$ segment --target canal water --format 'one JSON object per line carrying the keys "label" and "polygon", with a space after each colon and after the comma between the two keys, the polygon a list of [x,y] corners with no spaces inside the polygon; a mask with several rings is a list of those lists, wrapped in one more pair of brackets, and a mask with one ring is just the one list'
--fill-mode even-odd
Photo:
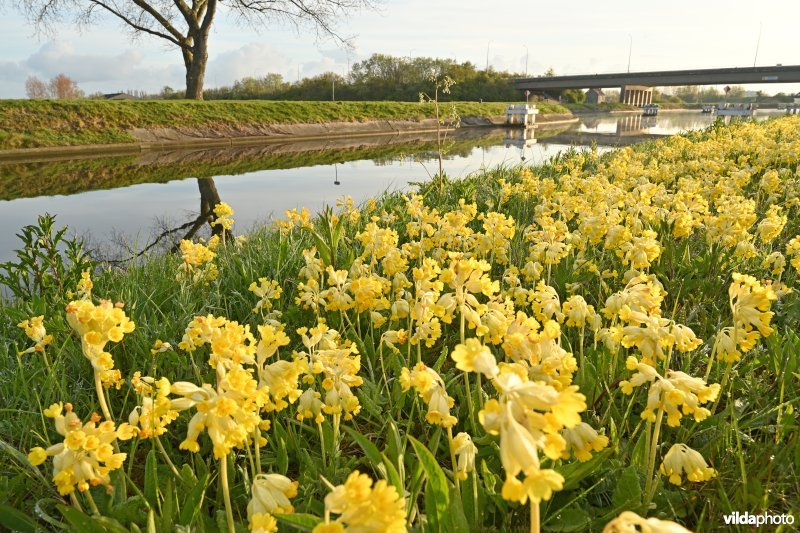
{"label": "canal water", "polygon": [[[164,231],[192,223],[201,209],[201,190],[208,196],[209,189],[234,208],[237,234],[282,215],[287,209],[307,207],[313,211],[335,203],[341,196],[350,196],[358,203],[383,192],[406,188],[409,182],[423,181],[438,170],[435,134],[408,136],[382,136],[307,142],[290,142],[242,148],[152,152],[130,156],[59,161],[0,163],[0,262],[11,260],[20,242],[15,235],[24,225],[36,223],[37,215],[48,213],[55,215],[57,226],[68,225],[72,233],[85,236],[91,245],[109,257],[123,257],[127,250],[142,250]],[[464,128],[449,135],[443,169],[453,179],[487,167],[541,162],[572,145],[597,145],[600,150],[707,126],[713,118],[696,113],[663,113],[656,117],[632,115],[585,116],[577,123],[539,128],[525,137],[520,130]]]}

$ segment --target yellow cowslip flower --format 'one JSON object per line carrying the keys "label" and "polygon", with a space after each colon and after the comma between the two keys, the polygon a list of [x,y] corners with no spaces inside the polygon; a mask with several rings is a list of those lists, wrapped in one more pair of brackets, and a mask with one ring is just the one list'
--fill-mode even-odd
{"label": "yellow cowslip flower", "polygon": [[779,277],[785,271],[786,263],[786,259],[782,253],[777,251],[768,255],[764,260],[762,264],[762,268],[770,269],[772,274]]}
{"label": "yellow cowslip flower", "polygon": [[296,418],[301,421],[308,419],[313,421],[319,425],[324,419],[323,410],[324,404],[321,399],[321,394],[313,389],[307,389],[300,396],[297,403],[297,411]]}
{"label": "yellow cowslip flower", "polygon": [[786,256],[791,258],[791,263],[793,267],[794,267],[798,274],[800,274],[800,235],[797,235],[787,243],[786,248]]}
{"label": "yellow cowslip flower", "polygon": [[213,209],[216,219],[210,223],[213,226],[219,226],[224,230],[228,231],[233,227],[234,221],[232,217],[234,211],[226,202],[219,202]]}
{"label": "yellow cowslip flower", "polygon": [[113,304],[107,300],[103,300],[97,305],[88,300],[77,300],[69,303],[66,308],[67,316],[67,321],[75,332],[81,337],[83,355],[89,360],[105,386],[116,384],[117,388],[121,385],[120,372],[114,370],[114,362],[110,353],[104,350],[108,342],[120,342],[125,334],[132,332],[135,328],[135,324],[127,317],[122,308],[122,303]]}
{"label": "yellow cowslip flower", "polygon": [[128,418],[128,424],[138,429],[138,436],[143,439],[162,435],[167,432],[166,427],[178,417],[178,411],[172,408],[172,403],[168,397],[172,386],[166,377],[157,380],[148,376],[143,377],[137,370],[130,382],[139,396],[141,404],[133,409]]}
{"label": "yellow cowslip flower", "polygon": [[624,511],[617,518],[606,524],[602,533],[691,533],[691,531],[674,522],[652,518],[643,518],[635,513],[628,511]]}
{"label": "yellow cowslip flower", "polygon": [[404,391],[414,388],[420,397],[428,406],[428,411],[425,418],[429,423],[448,428],[455,425],[458,419],[449,413],[454,404],[454,399],[447,394],[444,382],[438,373],[423,363],[419,363],[412,369],[402,368],[399,380]]}
{"label": "yellow cowslip flower", "polygon": [[256,362],[259,367],[263,365],[266,361],[276,353],[280,347],[287,346],[290,342],[290,340],[283,330],[283,325],[276,325],[267,324],[262,326],[258,326],[259,340],[256,349]]}
{"label": "yellow cowslip flower", "polygon": [[297,496],[299,483],[279,474],[257,474],[253,480],[251,492],[252,496],[247,508],[248,520],[252,521],[254,514],[288,514],[295,511],[289,500]]}
{"label": "yellow cowslip flower", "polygon": [[772,301],[778,299],[770,285],[763,285],[752,276],[733,273],[733,281],[730,286],[728,293],[735,326],[750,332],[754,327],[764,337],[768,337],[773,331],[769,324],[775,313],[769,311]]}
{"label": "yellow cowslip flower", "polygon": [[320,292],[320,299],[323,304],[325,309],[329,311],[346,311],[354,307],[354,302],[349,290],[351,282],[348,278],[349,274],[347,270],[335,270],[330,264],[325,271],[328,274],[327,279],[328,288]]}
{"label": "yellow cowslip flower", "polygon": [[476,235],[475,251],[478,256],[482,258],[493,257],[494,261],[498,264],[504,265],[509,263],[509,257],[510,243],[514,236],[515,232],[515,222],[513,217],[493,211],[485,214],[481,213],[477,216],[482,222],[484,232]]}
{"label": "yellow cowslip flower", "polygon": [[716,476],[717,472],[708,466],[701,454],[684,444],[675,444],[670,449],[665,456],[659,470],[662,475],[668,476],[670,483],[681,486],[684,474],[689,481],[696,482],[706,481]]}
{"label": "yellow cowslip flower", "polygon": [[120,468],[128,455],[124,453],[114,453],[113,443],[117,440],[128,440],[137,434],[137,430],[124,423],[117,428],[113,421],[99,422],[103,419],[98,414],[93,414],[88,422],[83,423],[74,412],[71,404],[56,403],[44,411],[45,416],[54,419],[56,431],[65,438],[63,442],[53,445],[46,449],[39,447],[32,449],[28,457],[30,462],[35,466],[42,464],[48,457],[53,457],[53,481],[61,495],[71,494],[76,488],[83,493],[92,486],[103,485],[110,487],[110,472]]}
{"label": "yellow cowslip flower", "polygon": [[641,414],[642,418],[651,422],[655,422],[657,418],[656,411],[661,410],[667,414],[667,424],[672,427],[678,426],[683,415],[692,415],[696,421],[702,421],[711,415],[710,411],[699,405],[715,401],[721,388],[719,384],[707,385],[703,379],[692,377],[682,372],[668,370],[665,378],[658,374],[652,366],[644,362],[640,362],[632,356],[627,358],[626,365],[628,369],[637,371],[630,380],[620,381],[620,387],[625,394],[632,394],[634,388],[650,382],[645,410]]}
{"label": "yellow cowslip flower", "polygon": [[182,253],[182,262],[178,269],[176,276],[176,281],[186,281],[190,283],[202,283],[207,284],[217,278],[218,274],[218,270],[213,261],[216,256],[215,252],[210,247],[184,239],[180,243],[180,249]]}
{"label": "yellow cowslip flower", "polygon": [[388,256],[393,250],[397,250],[398,242],[398,234],[394,229],[388,228],[380,228],[377,224],[377,217],[373,217],[372,222],[368,223],[363,231],[356,234],[356,238],[362,245],[365,248],[360,257],[364,259],[368,258],[373,262],[380,260]]}
{"label": "yellow cowslip flower", "polygon": [[780,213],[782,208],[776,204],[769,207],[769,208],[764,218],[757,226],[757,231],[762,242],[769,242],[778,237],[786,224],[788,219],[786,215],[781,215]]}
{"label": "yellow cowslip flower", "polygon": [[469,434],[460,431],[453,439],[450,445],[454,456],[456,457],[456,465],[453,465],[453,470],[455,474],[460,480],[466,480],[468,473],[473,471],[475,466],[475,459],[477,450]]}
{"label": "yellow cowslip flower", "polygon": [[349,285],[349,290],[353,296],[354,306],[357,313],[362,313],[368,311],[382,311],[390,308],[390,301],[383,295],[389,291],[391,284],[385,279],[373,274],[352,279]]}
{"label": "yellow cowslip flower", "polygon": [[248,518],[249,526],[249,530],[253,533],[274,533],[278,531],[278,523],[275,517],[268,513],[255,513]]}
{"label": "yellow cowslip flower", "polygon": [[264,407],[266,412],[278,412],[284,409],[296,401],[303,394],[299,388],[300,376],[309,373],[308,361],[303,357],[299,357],[293,361],[280,360],[264,367],[260,372],[259,386],[268,388],[272,401]]}
{"label": "yellow cowslip flower", "polygon": [[531,243],[528,261],[534,263],[538,262],[549,267],[557,265],[570,254],[573,248],[571,243],[572,237],[566,223],[560,220],[554,220],[549,216],[543,216],[537,219],[538,228],[534,225],[528,226],[524,232],[525,239]]}
{"label": "yellow cowslip flower", "polygon": [[489,348],[481,343],[478,339],[471,338],[466,340],[466,344],[458,344],[451,353],[451,357],[456,364],[457,368],[465,372],[478,372],[483,374],[490,379],[494,378],[499,372],[496,360]]}
{"label": "yellow cowslip flower", "polygon": [[561,310],[561,304],[558,294],[554,288],[544,283],[543,281],[539,281],[536,286],[535,290],[532,294],[532,306],[536,319],[542,322],[552,319],[563,322],[564,316]]}
{"label": "yellow cowslip flower", "polygon": [[566,325],[570,327],[583,328],[588,324],[590,325],[594,323],[596,314],[593,306],[588,304],[582,296],[578,295],[572,295],[562,304],[562,314],[567,318]]}
{"label": "yellow cowslip flower", "polygon": [[195,407],[197,412],[189,422],[186,439],[180,444],[180,448],[194,452],[199,451],[198,437],[202,431],[206,429],[213,444],[214,458],[219,459],[224,457],[234,448],[241,448],[249,442],[261,421],[258,413],[269,402],[268,391],[265,387],[259,388],[256,380],[252,377],[251,372],[236,364],[223,375],[216,390],[206,383],[201,388],[189,382],[176,382],[171,385],[171,393],[182,398],[172,399],[171,408],[180,412]]}
{"label": "yellow cowslip flower", "polygon": [[22,321],[16,325],[23,329],[27,337],[35,343],[34,346],[28,348],[21,352],[20,355],[35,352],[43,352],[46,346],[52,343],[53,336],[47,334],[43,321],[45,315],[42,315]]}
{"label": "yellow cowslip flower", "polygon": [[172,350],[172,347],[170,343],[157,339],[154,343],[151,349],[151,355],[155,356],[159,353],[164,353],[164,352]]}
{"label": "yellow cowslip flower", "polygon": [[270,300],[278,300],[283,292],[278,282],[274,280],[269,280],[264,277],[260,277],[257,283],[253,282],[249,285],[248,290],[256,295],[259,299],[253,309],[254,313],[264,310],[268,313],[272,310],[273,305]]}
{"label": "yellow cowslip flower", "polygon": [[405,499],[398,494],[394,486],[390,485],[383,479],[374,483],[370,477],[355,470],[350,474],[344,484],[337,486],[325,498],[325,526],[319,525],[313,530],[318,533],[338,530],[327,526],[331,523],[330,514],[341,515],[334,521],[345,527],[346,530],[367,533],[398,533],[406,531],[406,522]]}
{"label": "yellow cowslip flower", "polygon": [[666,293],[660,283],[655,277],[642,274],[630,279],[623,290],[609,296],[602,311],[606,318],[610,320],[617,319],[625,306],[631,311],[643,313],[652,316],[660,316],[661,312],[660,308]]}
{"label": "yellow cowslip flower", "polygon": [[76,290],[76,294],[78,299],[87,300],[91,300],[91,292],[94,285],[91,279],[89,271],[82,271],[81,276],[81,280],[77,283]]}
{"label": "yellow cowslip flower", "polygon": [[408,340],[409,336],[407,331],[403,329],[397,330],[386,330],[381,336],[380,343],[388,346],[390,350],[395,353],[399,353],[399,349],[395,346],[398,344],[405,344]]}
{"label": "yellow cowslip flower", "polygon": [[313,227],[311,220],[311,213],[307,208],[303,208],[299,213],[296,208],[294,208],[283,213],[287,220],[279,220],[274,223],[283,235],[288,234],[294,227],[309,228]]}
{"label": "yellow cowslip flower", "polygon": [[638,269],[647,269],[661,255],[662,247],[657,239],[657,232],[650,230],[643,230],[641,235],[633,238],[621,244],[618,253],[622,258],[623,264],[630,264],[631,268]]}
{"label": "yellow cowslip flower", "polygon": [[254,364],[257,350],[257,345],[248,325],[242,325],[235,321],[231,321],[224,317],[217,317],[209,314],[205,316],[196,316],[187,326],[178,348],[191,353],[205,344],[209,344],[211,351],[208,362],[211,367],[216,369],[221,366],[224,370],[236,365],[249,364]]}
{"label": "yellow cowslip flower", "polygon": [[581,423],[572,428],[565,428],[561,430],[561,435],[565,440],[567,445],[562,453],[561,458],[566,459],[570,458],[570,453],[581,462],[589,461],[592,458],[591,451],[598,452],[605,448],[609,442],[608,436],[598,434],[591,426],[582,421]]}

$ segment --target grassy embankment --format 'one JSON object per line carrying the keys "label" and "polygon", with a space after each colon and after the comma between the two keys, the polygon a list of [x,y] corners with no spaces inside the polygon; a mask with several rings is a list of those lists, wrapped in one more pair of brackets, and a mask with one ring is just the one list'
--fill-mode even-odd
{"label": "grassy embankment", "polygon": [[[366,508],[350,516],[388,519],[394,509],[415,529],[521,531],[531,515],[547,531],[598,531],[622,511],[676,521],[700,532],[721,530],[725,514],[737,511],[787,513],[800,506],[800,452],[798,362],[800,355],[800,224],[799,119],[723,126],[604,154],[570,152],[541,167],[494,169],[452,182],[422,184],[418,200],[391,193],[357,211],[345,205],[336,219],[315,218],[316,238],[308,229],[258,230],[244,243],[221,246],[212,261],[220,276],[206,284],[175,280],[182,258],[176,255],[147,258],[124,269],[96,272],[92,296],[121,302],[137,329],[104,345],[127,381],[137,372],[176,382],[210,383],[229,399],[224,412],[207,403],[189,406],[212,391],[189,393],[190,384],[158,389],[163,408],[185,409],[154,421],[166,430],[159,440],[144,437],[115,444],[125,453],[125,477],[112,475],[113,498],[100,486],[75,497],[87,514],[81,514],[52,486],[53,459],[35,468],[24,457],[31,449],[63,441],[40,411],[55,402],[68,402],[82,420],[105,404],[118,425],[157,392],[138,397],[129,381],[104,391],[92,378],[91,352],[73,333],[64,313],[78,275],[46,280],[49,288],[23,300],[0,303],[0,370],[0,390],[5,416],[0,417],[0,501],[6,502],[0,516],[33,529],[34,520],[66,520],[85,530],[118,531],[110,526],[146,530],[149,512],[157,530],[170,531],[174,522],[205,531],[226,523],[224,501],[231,496],[231,521],[244,528],[251,481],[257,472],[279,473],[299,482],[293,504],[308,531],[325,513],[325,496],[357,469],[389,484],[381,509]],[[256,346],[236,333],[234,325],[199,332],[200,337],[219,335],[212,348],[178,349],[189,321],[210,314],[255,327],[280,321],[289,343],[273,355],[265,329],[266,370],[246,359]],[[181,448],[190,418],[201,410],[222,417],[236,407],[236,428],[256,416],[271,423],[259,455],[249,443],[227,451],[212,417],[201,428],[194,453]],[[269,413],[255,412],[225,379],[240,364],[271,383],[270,395],[320,391],[284,405],[271,396]],[[34,343],[15,324],[41,314],[53,342],[45,348],[49,365],[40,353],[16,354]],[[450,413],[457,418],[452,433],[469,432],[478,450],[473,469],[453,453],[448,430],[440,426]],[[264,276],[284,290],[257,312],[249,284]],[[314,327],[320,317],[342,334],[303,342],[298,327]],[[402,370],[421,361],[441,375],[441,382],[424,369],[408,383],[425,391],[403,390]],[[519,505],[519,478],[549,483],[524,489],[543,498],[540,506]],[[335,417],[336,408],[353,393],[361,406],[350,421]],[[608,440],[568,432],[577,415]],[[484,266],[447,256],[448,251],[464,251],[486,260]],[[455,349],[473,339],[476,352],[454,361]],[[167,340],[175,349],[150,354],[155,339]],[[397,339],[401,327],[421,342],[412,346]],[[465,362],[487,371],[483,382],[474,371],[462,372]],[[318,426],[314,420],[317,399],[326,404]],[[314,365],[305,368],[295,352],[307,352]],[[320,303],[317,311],[298,305],[297,298]],[[71,435],[69,445],[83,447],[82,435]],[[586,402],[575,397],[571,385],[578,386]],[[239,374],[236,387],[253,382]],[[673,476],[658,474],[663,461]],[[302,257],[314,245],[321,255]],[[88,516],[95,503],[102,518]],[[469,292],[460,308],[452,301]],[[222,367],[208,365],[209,352]],[[297,420],[298,404],[309,410]]]}
{"label": "grassy embankment", "polygon": [[[330,102],[246,101],[52,101],[0,100],[0,149],[136,142],[130,131],[135,128],[212,128],[231,129],[262,125],[313,123],[326,123],[338,121],[399,120],[432,118],[436,115],[433,104],[402,102]],[[457,102],[455,107],[460,116],[495,116],[504,114],[506,103]],[[548,103],[540,107],[542,114],[567,113],[566,109],[556,104]]]}

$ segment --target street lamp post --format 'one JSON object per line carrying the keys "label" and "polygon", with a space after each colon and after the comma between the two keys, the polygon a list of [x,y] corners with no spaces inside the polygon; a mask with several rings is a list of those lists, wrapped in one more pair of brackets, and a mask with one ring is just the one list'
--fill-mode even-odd
{"label": "street lamp post", "polygon": [[525,75],[527,78],[528,68],[529,50],[527,45],[522,45],[524,46],[526,50],[525,63]]}
{"label": "street lamp post", "polygon": [[627,70],[628,74],[630,71],[630,67],[632,48],[632,36],[633,35],[629,34],[629,53]]}

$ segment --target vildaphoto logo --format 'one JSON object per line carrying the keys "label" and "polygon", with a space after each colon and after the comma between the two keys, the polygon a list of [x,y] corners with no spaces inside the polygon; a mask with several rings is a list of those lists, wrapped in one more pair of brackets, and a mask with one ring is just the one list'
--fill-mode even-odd
{"label": "vildaphoto logo", "polygon": [[790,514],[768,514],[770,513],[753,514],[746,512],[742,513],[738,512],[734,512],[723,516],[725,525],[754,525],[757,527],[764,525],[793,525],[795,522],[794,516]]}

